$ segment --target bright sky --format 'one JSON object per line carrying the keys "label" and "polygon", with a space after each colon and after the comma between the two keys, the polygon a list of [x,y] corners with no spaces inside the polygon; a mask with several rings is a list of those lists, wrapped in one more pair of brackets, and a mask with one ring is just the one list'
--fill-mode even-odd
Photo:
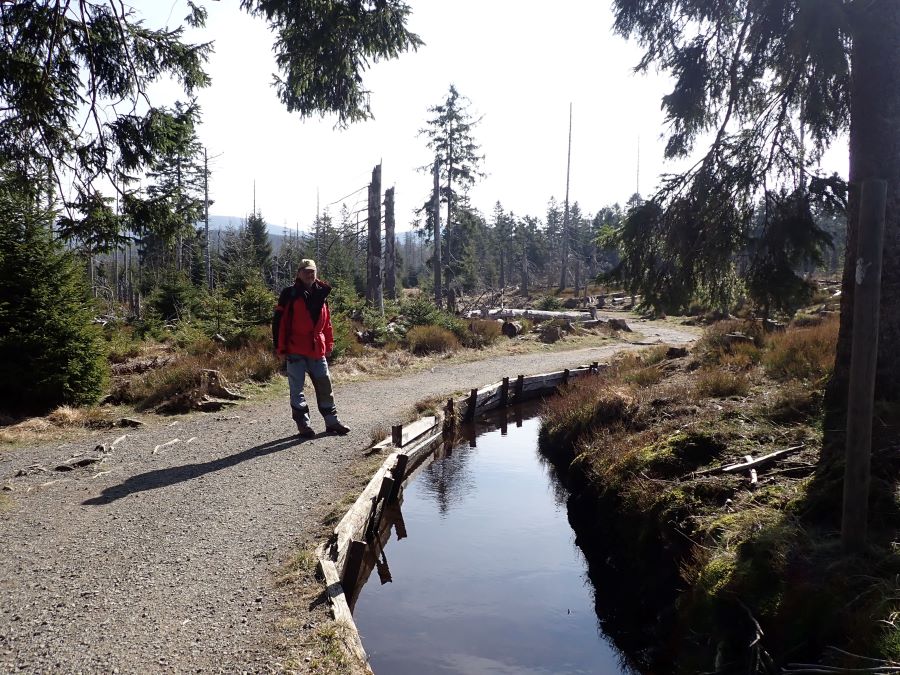
{"label": "bright sky", "polygon": [[[382,189],[395,186],[397,230],[408,230],[415,208],[421,205],[431,189],[431,177],[416,168],[434,161],[418,131],[425,125],[428,107],[444,101],[451,83],[470,100],[472,113],[483,118],[474,131],[485,158],[481,168],[488,175],[469,192],[474,206],[489,217],[496,201],[518,215],[544,216],[551,195],[561,202],[565,194],[569,102],[573,107],[570,199],[589,214],[614,201],[622,204],[636,191],[640,156],[640,192],[646,196],[654,190],[659,174],[678,168],[663,163],[663,119],[659,102],[669,79],[659,74],[635,75],[632,70],[641,55],[638,46],[612,34],[611,2],[512,0],[411,0],[412,14],[408,27],[426,42],[422,49],[373,66],[364,77],[375,119],[338,131],[334,118],[302,120],[284,110],[271,83],[276,68],[271,50],[273,37],[263,21],[240,11],[236,0],[206,1],[209,17],[205,30],[189,34],[192,41],[215,40],[215,51],[207,67],[214,83],[198,96],[204,119],[199,135],[212,157],[211,214],[242,217],[251,212],[255,180],[257,206],[273,231],[298,225],[308,231],[316,213],[317,195],[322,208],[367,185],[374,165],[383,162]],[[185,0],[135,0],[136,7],[150,26],[178,24],[187,13]],[[830,152],[825,165],[846,175],[845,145]],[[346,200],[352,211],[364,207],[365,190]],[[334,216],[340,210],[340,201],[329,207]]]}

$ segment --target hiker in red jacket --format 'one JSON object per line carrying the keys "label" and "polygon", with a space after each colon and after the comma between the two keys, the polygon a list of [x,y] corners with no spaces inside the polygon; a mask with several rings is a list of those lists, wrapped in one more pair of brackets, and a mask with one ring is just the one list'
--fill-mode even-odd
{"label": "hiker in red jacket", "polygon": [[286,368],[289,381],[291,412],[300,436],[304,438],[313,438],[316,434],[310,425],[310,411],[303,392],[306,374],[310,375],[316,394],[317,404],[326,424],[326,432],[343,435],[351,431],[338,418],[333,396],[333,389],[326,357],[330,356],[334,342],[330,314],[326,299],[331,290],[329,285],[316,277],[316,263],[310,259],[303,259],[300,264],[294,285],[282,290],[273,317],[272,328],[275,351],[282,358],[286,359]]}

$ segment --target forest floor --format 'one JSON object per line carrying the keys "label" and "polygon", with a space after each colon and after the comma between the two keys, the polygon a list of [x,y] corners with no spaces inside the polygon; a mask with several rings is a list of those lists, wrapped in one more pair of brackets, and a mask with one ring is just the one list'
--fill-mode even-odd
{"label": "forest floor", "polygon": [[553,371],[610,358],[614,353],[648,344],[685,344],[697,338],[697,329],[627,317],[636,332],[629,343],[598,336],[568,337],[549,347],[514,342],[461,356],[409,360],[399,353],[364,366],[358,361],[335,366],[336,398],[342,419],[353,429],[349,436],[299,440],[288,412],[284,382],[275,382],[250,401],[222,412],[168,417],[146,416],[142,427],[34,435],[36,441],[0,446],[0,567],[0,671],[132,672],[344,672],[321,583],[315,579],[312,549],[327,537],[327,523],[346,508],[381,459],[364,451],[392,425],[412,418],[417,403],[443,398],[514,375]]}

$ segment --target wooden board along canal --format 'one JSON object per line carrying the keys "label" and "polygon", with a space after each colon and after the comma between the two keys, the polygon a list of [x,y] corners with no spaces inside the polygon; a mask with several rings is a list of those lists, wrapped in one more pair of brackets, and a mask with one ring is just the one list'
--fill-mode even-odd
{"label": "wooden board along canal", "polygon": [[537,455],[538,420],[532,417],[516,426],[505,425],[473,438],[476,448],[466,441],[419,467],[414,480],[404,489],[403,498],[381,522],[375,550],[362,567],[369,578],[355,599],[354,616],[375,673],[467,673],[484,672],[631,673],[620,664],[622,658],[598,633],[591,588],[585,585],[585,561],[575,545],[566,517],[565,494]]}

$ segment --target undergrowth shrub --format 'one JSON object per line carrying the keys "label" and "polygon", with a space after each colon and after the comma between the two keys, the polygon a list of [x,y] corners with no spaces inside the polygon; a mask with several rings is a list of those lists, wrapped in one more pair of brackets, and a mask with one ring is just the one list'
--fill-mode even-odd
{"label": "undergrowth shrub", "polygon": [[250,380],[257,382],[265,382],[272,378],[280,369],[280,361],[272,352],[271,348],[249,347],[231,353],[214,363],[219,371],[229,380],[235,382]]}
{"label": "undergrowth shrub", "polygon": [[765,370],[771,377],[784,380],[791,379],[818,380],[829,376],[833,368],[838,334],[839,320],[838,316],[832,316],[818,325],[791,330],[771,335],[763,359]]}
{"label": "undergrowth shrub", "polygon": [[198,388],[202,381],[202,371],[206,366],[195,356],[184,356],[161,368],[153,370],[132,379],[114,393],[115,398],[124,402],[135,403],[140,410],[148,410],[178,394]]}
{"label": "undergrowth shrub", "polygon": [[576,439],[580,438],[589,430],[607,426],[628,424],[635,419],[640,407],[632,387],[616,381],[614,373],[579,377],[562,388],[559,394],[548,399],[541,408],[541,423],[540,436],[545,440],[553,438],[552,444],[564,450]]}
{"label": "undergrowth shrub", "polygon": [[459,347],[459,341],[455,334],[440,326],[428,325],[421,325],[411,328],[407,333],[406,337],[409,350],[415,354],[420,355],[453,351]]}
{"label": "undergrowth shrub", "polygon": [[143,350],[144,344],[142,340],[138,339],[132,326],[111,323],[104,327],[103,337],[108,361],[113,364],[122,363],[141,354]]}
{"label": "undergrowth shrub", "polygon": [[536,308],[543,311],[558,311],[562,309],[563,305],[561,300],[554,296],[543,296],[536,304]]}
{"label": "undergrowth shrub", "polygon": [[465,343],[466,347],[481,348],[493,344],[502,334],[502,327],[501,323],[495,320],[483,319],[476,319],[469,322],[469,334]]}
{"label": "undergrowth shrub", "polygon": [[748,378],[742,373],[734,373],[716,368],[703,368],[697,373],[696,386],[696,391],[699,396],[706,397],[721,398],[731,396],[745,396],[749,391],[750,384]]}
{"label": "undergrowth shrub", "polygon": [[663,379],[664,375],[663,371],[659,368],[655,366],[642,367],[631,371],[624,376],[624,381],[635,384],[640,387],[647,387],[658,383]]}
{"label": "undergrowth shrub", "polygon": [[[706,328],[703,335],[697,343],[694,352],[702,363],[708,365],[721,364],[724,358],[738,350],[752,346],[758,349],[764,346],[765,340],[764,329],[760,323],[753,321],[725,320],[712,324]],[[728,336],[737,333],[747,337],[751,342],[743,342]]]}
{"label": "undergrowth shrub", "polygon": [[775,392],[771,399],[762,406],[762,412],[768,419],[780,424],[786,424],[807,421],[821,413],[823,400],[823,391],[819,388],[814,387],[795,381],[789,381]]}
{"label": "undergrowth shrub", "polygon": [[731,367],[740,370],[747,370],[760,363],[762,356],[762,350],[754,344],[738,342],[730,346],[730,353],[724,354],[721,358],[721,365],[725,367]]}
{"label": "undergrowth shrub", "polygon": [[356,340],[351,320],[343,313],[333,313],[332,320],[334,343],[333,351],[331,356],[332,360],[338,360],[347,356],[355,356],[362,353],[362,348]]}

